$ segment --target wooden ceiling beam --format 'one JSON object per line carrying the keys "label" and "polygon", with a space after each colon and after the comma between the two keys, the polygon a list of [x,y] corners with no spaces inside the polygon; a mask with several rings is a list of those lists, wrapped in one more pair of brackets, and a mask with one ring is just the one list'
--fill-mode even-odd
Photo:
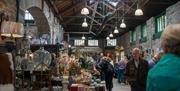
{"label": "wooden ceiling beam", "polygon": [[110,5],[108,4],[110,3],[104,2],[102,3],[110,9],[113,10],[115,10],[115,8],[114,8]]}
{"label": "wooden ceiling beam", "polygon": [[98,2],[95,3],[97,4],[95,4],[92,16],[91,23],[90,21],[89,33],[91,31],[93,26],[92,26],[95,15],[97,10]]}
{"label": "wooden ceiling beam", "polygon": [[[69,0],[64,0],[66,1],[56,1],[55,3],[57,7],[58,8],[62,8],[62,5],[68,5],[66,4],[69,3]],[[63,6],[63,7],[64,7],[65,6]]]}
{"label": "wooden ceiling beam", "polygon": [[92,21],[96,23],[100,25],[103,24],[95,20],[91,17],[89,16],[85,16],[88,18],[92,20],[94,20]]}
{"label": "wooden ceiling beam", "polygon": [[[125,19],[140,19],[149,18],[145,16],[138,17],[130,16],[124,16]],[[63,18],[84,18],[86,16],[78,15],[80,16],[76,15],[74,16],[63,16]],[[118,19],[122,19],[122,17],[119,17],[115,16],[117,17],[112,17],[112,19],[117,18]],[[102,18],[104,17],[96,16],[93,18]]]}
{"label": "wooden ceiling beam", "polygon": [[68,7],[70,8],[63,10],[65,11],[59,12],[63,15],[73,9],[77,7],[82,6],[82,4],[85,4],[85,1],[78,1],[80,2],[75,2],[77,3],[73,6]]}
{"label": "wooden ceiling beam", "polygon": [[[74,26],[78,26],[83,24],[80,23],[70,23],[66,25]],[[92,24],[88,24],[90,25],[99,26],[99,24],[94,24],[96,23]],[[108,25],[111,26],[114,24],[106,24],[108,27]]]}
{"label": "wooden ceiling beam", "polygon": [[90,34],[90,32],[65,32],[63,33],[72,34]]}
{"label": "wooden ceiling beam", "polygon": [[[96,11],[94,12],[102,17],[105,16],[100,13]],[[87,7],[87,8],[93,11],[94,11],[94,9],[88,6]]]}
{"label": "wooden ceiling beam", "polygon": [[71,16],[64,16],[67,17],[71,17],[73,18],[67,21],[65,21],[65,25],[66,24],[72,21],[77,17],[81,17],[82,18],[86,17],[92,20],[93,20],[93,22],[97,23],[99,25],[103,24],[93,19],[91,19],[93,18],[87,15],[88,16],[80,16],[80,13],[75,14],[77,15]]}
{"label": "wooden ceiling beam", "polygon": [[74,20],[76,18],[71,18],[69,19],[64,22],[66,25],[70,22]]}
{"label": "wooden ceiling beam", "polygon": [[[124,5],[127,5],[123,2],[121,2],[123,5],[119,7],[115,10],[113,11],[111,16],[105,21],[104,20],[104,24],[101,25],[100,30],[97,35],[101,33],[106,26],[105,24],[112,19],[113,16],[114,18],[115,13],[120,9],[124,7]],[[132,5],[128,7],[128,8],[124,13],[124,15],[126,15],[136,3],[137,1],[137,0],[132,3],[134,4],[130,4]],[[122,14],[121,19],[123,16]]]}

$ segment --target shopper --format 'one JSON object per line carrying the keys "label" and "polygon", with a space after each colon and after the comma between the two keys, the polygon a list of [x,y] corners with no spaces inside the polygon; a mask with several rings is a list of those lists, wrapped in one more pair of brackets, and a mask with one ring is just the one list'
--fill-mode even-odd
{"label": "shopper", "polygon": [[164,55],[160,60],[157,65],[156,65],[149,71],[147,79],[147,91],[180,91],[180,83],[179,85],[180,79],[180,44],[180,24],[177,24],[173,25],[169,25],[163,32],[161,36],[161,46],[163,49],[165,54]]}
{"label": "shopper", "polygon": [[155,54],[150,61],[149,59],[148,62],[149,68],[152,68],[156,63],[157,65],[157,63],[160,59],[160,58],[159,54]]}
{"label": "shopper", "polygon": [[125,83],[126,85],[126,83],[124,75],[125,68],[128,61],[126,56],[123,56],[119,62],[118,65],[118,77],[117,77],[118,79],[118,83]]}
{"label": "shopper", "polygon": [[102,60],[101,65],[100,63],[101,68],[105,75],[105,82],[107,91],[112,91],[113,86],[113,82],[112,79],[113,81],[114,68],[112,64],[111,65],[110,61],[108,57],[104,57]]}
{"label": "shopper", "polygon": [[104,81],[105,80],[105,76],[104,71],[103,72],[100,65],[102,62],[102,58],[103,60],[104,55],[105,54],[101,53],[99,55],[98,63],[96,64],[96,68],[100,73],[100,77],[101,81]]}
{"label": "shopper", "polygon": [[142,59],[140,56],[141,52],[140,54],[140,49],[138,48],[134,48],[132,51],[132,59],[130,59],[130,60],[127,64],[126,66],[125,73],[126,78],[129,83],[131,87],[131,91],[145,91],[146,87],[146,81],[148,70],[148,63],[147,61]]}

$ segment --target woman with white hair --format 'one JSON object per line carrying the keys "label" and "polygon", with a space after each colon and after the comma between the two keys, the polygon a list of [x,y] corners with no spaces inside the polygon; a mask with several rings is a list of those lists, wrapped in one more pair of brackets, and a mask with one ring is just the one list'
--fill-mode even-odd
{"label": "woman with white hair", "polygon": [[163,32],[161,36],[161,46],[163,49],[165,54],[164,55],[160,60],[158,64],[156,65],[149,71],[147,79],[147,86],[146,90],[149,91],[180,91],[180,83],[179,85],[180,79],[180,24],[175,24],[173,25],[169,25]]}

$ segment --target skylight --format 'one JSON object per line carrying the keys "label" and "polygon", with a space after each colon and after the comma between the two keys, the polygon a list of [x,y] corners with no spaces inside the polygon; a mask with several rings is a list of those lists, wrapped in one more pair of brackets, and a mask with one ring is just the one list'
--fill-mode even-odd
{"label": "skylight", "polygon": [[94,3],[94,0],[90,0],[89,2],[90,4]]}
{"label": "skylight", "polygon": [[118,2],[118,0],[107,0],[107,2],[115,7],[117,6]]}

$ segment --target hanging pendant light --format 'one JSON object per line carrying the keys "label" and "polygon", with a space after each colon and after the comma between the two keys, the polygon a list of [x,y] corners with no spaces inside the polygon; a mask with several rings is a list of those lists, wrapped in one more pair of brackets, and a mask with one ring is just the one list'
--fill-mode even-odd
{"label": "hanging pendant light", "polygon": [[116,34],[120,32],[118,30],[116,25],[114,32]]}
{"label": "hanging pendant light", "polygon": [[89,10],[85,7],[81,10],[81,14],[84,15],[88,15],[89,14]]}
{"label": "hanging pendant light", "polygon": [[113,37],[113,35],[114,34],[110,33],[109,37]]}
{"label": "hanging pendant light", "polygon": [[135,16],[139,16],[143,15],[143,11],[141,9],[137,9],[135,12]]}
{"label": "hanging pendant light", "polygon": [[138,1],[137,2],[137,8],[135,12],[135,16],[139,16],[143,15],[143,13],[142,9],[139,8]]}
{"label": "hanging pendant light", "polygon": [[107,36],[106,39],[107,40],[111,39]]}
{"label": "hanging pendant light", "polygon": [[86,18],[84,18],[84,22],[82,23],[82,27],[88,27],[88,25],[86,21]]}
{"label": "hanging pendant light", "polygon": [[85,40],[86,39],[84,35],[82,36],[82,40]]}
{"label": "hanging pendant light", "polygon": [[126,28],[126,24],[124,23],[124,19],[122,19],[122,22],[120,26],[122,28]]}

